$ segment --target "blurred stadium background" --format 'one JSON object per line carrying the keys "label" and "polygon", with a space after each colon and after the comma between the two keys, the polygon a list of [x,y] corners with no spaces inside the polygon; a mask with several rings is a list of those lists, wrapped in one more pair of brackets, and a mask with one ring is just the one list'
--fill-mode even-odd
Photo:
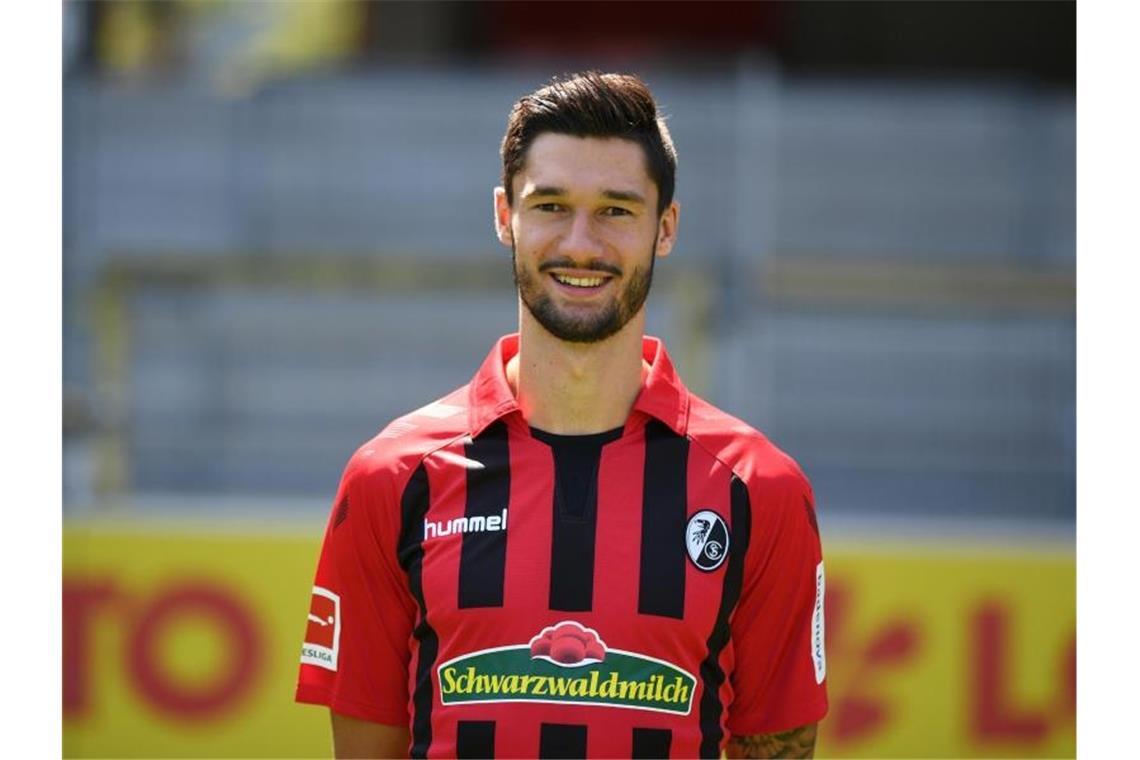
{"label": "blurred stadium background", "polygon": [[64,756],[303,757],[330,753],[326,714],[290,703],[317,546],[343,462],[388,420],[466,381],[496,336],[512,330],[516,317],[507,256],[494,240],[490,212],[499,143],[510,103],[556,73],[590,67],[636,71],[648,80],[667,114],[679,152],[680,244],[658,271],[649,331],[665,338],[691,388],[757,426],[801,462],[816,487],[827,558],[830,714],[821,727],[819,757],[1059,757],[1075,755],[1075,3],[789,3],[219,2],[176,1],[64,3]]}

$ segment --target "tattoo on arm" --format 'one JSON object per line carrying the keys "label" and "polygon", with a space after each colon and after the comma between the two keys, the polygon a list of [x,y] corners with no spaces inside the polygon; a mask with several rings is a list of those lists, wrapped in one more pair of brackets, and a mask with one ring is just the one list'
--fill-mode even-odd
{"label": "tattoo on arm", "polygon": [[813,757],[817,731],[817,724],[812,723],[789,731],[770,734],[758,734],[747,736],[732,736],[726,748],[726,758],[809,758]]}

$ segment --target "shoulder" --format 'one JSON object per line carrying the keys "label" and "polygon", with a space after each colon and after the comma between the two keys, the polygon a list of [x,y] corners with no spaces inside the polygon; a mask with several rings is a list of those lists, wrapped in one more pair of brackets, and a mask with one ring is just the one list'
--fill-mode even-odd
{"label": "shoulder", "polygon": [[805,573],[812,573],[821,558],[820,537],[813,492],[809,479],[796,461],[759,431],[693,395],[691,402],[688,438],[717,458],[746,488],[749,519],[746,570],[750,578],[758,578],[765,568],[802,567]]}
{"label": "shoulder", "polygon": [[406,481],[428,455],[470,433],[469,386],[465,385],[443,397],[391,421],[376,435],[357,448],[349,460],[345,470],[345,481],[355,487],[395,486]]}
{"label": "shoulder", "polygon": [[764,495],[770,498],[774,495],[810,498],[811,488],[809,480],[795,459],[778,447],[761,432],[750,425],[695,395],[690,393],[690,407],[687,433],[691,441],[717,459],[748,487],[753,496]]}

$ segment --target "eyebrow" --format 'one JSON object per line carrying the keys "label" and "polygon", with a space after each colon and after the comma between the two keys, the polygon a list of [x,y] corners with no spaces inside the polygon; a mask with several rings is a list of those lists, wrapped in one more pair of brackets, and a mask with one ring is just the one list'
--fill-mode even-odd
{"label": "eyebrow", "polygon": [[631,191],[605,190],[602,195],[610,199],[629,202],[638,204],[645,205],[645,200],[643,196],[638,193]]}
{"label": "eyebrow", "polygon": [[[607,189],[602,191],[602,196],[608,199],[613,200],[645,205],[645,199],[641,194],[631,191]],[[536,186],[530,191],[523,194],[527,198],[538,197],[555,197],[568,195],[568,191],[564,188],[556,186]]]}

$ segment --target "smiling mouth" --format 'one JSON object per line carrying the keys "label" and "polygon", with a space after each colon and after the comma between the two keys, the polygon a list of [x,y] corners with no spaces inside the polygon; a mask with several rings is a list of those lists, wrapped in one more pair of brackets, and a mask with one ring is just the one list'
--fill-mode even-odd
{"label": "smiling mouth", "polygon": [[595,288],[600,286],[609,278],[598,276],[585,277],[564,275],[555,273],[552,273],[552,277],[560,283],[568,286],[586,289]]}

